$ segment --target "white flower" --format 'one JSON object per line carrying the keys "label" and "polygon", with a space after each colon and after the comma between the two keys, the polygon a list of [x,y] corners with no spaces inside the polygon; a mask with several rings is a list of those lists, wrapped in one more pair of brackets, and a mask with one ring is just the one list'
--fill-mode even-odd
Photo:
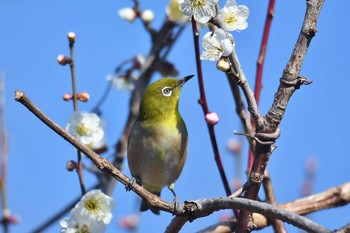
{"label": "white flower", "polygon": [[154,14],[152,10],[146,9],[148,10],[144,10],[141,15],[142,20],[146,22],[146,23],[150,23],[154,18]]}
{"label": "white flower", "polygon": [[195,20],[200,23],[207,23],[211,18],[212,17],[216,15],[215,10],[215,6],[218,2],[220,0],[179,0],[180,5],[180,9],[183,13],[184,15],[192,17],[191,16],[193,15]]}
{"label": "white flower", "polygon": [[221,10],[222,17],[228,31],[241,30],[245,30],[248,26],[247,19],[249,15],[249,9],[247,6],[243,5],[236,5],[236,1],[234,0],[228,0],[225,5]]}
{"label": "white flower", "polygon": [[188,16],[185,16],[180,9],[180,4],[178,0],[169,0],[169,2],[166,8],[166,13],[169,19],[170,20],[177,23],[182,23],[188,20]]}
{"label": "white flower", "polygon": [[125,20],[129,22],[133,22],[135,20],[136,16],[136,12],[134,11],[135,10],[129,7],[125,7],[127,8],[123,8],[118,11],[119,16],[124,20]]}
{"label": "white flower", "polygon": [[204,49],[200,57],[203,60],[207,60],[214,61],[220,59],[221,56],[227,56],[231,54],[232,53],[234,44],[227,38],[226,37],[226,33],[221,29],[217,29],[213,32],[215,33],[210,32],[206,33],[203,37],[202,41]]}
{"label": "white flower", "polygon": [[122,75],[118,75],[110,74],[111,75],[107,75],[106,80],[112,83],[113,86],[118,90],[127,90],[132,91],[135,87],[134,82],[129,80],[126,76]]}
{"label": "white flower", "polygon": [[92,221],[98,222],[102,221],[105,224],[109,224],[111,220],[112,216],[111,212],[114,207],[114,200],[110,197],[106,195],[99,190],[95,189],[90,191],[83,196],[81,200],[77,203],[75,207],[71,212],[72,218],[77,222],[83,222],[89,219]]}
{"label": "white flower", "polygon": [[61,233],[102,233],[106,231],[106,225],[101,221],[97,222],[95,221],[91,221],[91,219],[86,219],[85,218],[83,222],[77,222],[73,219],[65,218],[60,221],[61,229]]}
{"label": "white flower", "polygon": [[81,112],[74,112],[71,117],[69,122],[66,127],[66,131],[72,135],[79,141],[84,144],[88,146],[93,147],[93,144],[96,143],[100,142],[104,137],[104,132],[102,128],[103,123],[97,115],[93,113]]}

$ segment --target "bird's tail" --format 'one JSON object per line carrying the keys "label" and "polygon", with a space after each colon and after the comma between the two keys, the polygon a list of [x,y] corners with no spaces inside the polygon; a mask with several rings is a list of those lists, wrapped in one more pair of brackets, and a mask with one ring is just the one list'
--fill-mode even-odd
{"label": "bird's tail", "polygon": [[[150,209],[154,214],[159,215],[160,215],[160,210],[155,208],[151,207],[145,199],[142,199],[140,209],[141,212],[146,211]],[[158,196],[160,196],[160,192],[154,192],[152,193]]]}

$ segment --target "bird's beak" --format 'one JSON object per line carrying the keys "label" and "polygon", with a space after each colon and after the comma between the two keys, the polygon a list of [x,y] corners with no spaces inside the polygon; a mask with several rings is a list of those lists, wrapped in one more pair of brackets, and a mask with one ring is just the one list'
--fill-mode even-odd
{"label": "bird's beak", "polygon": [[189,75],[183,78],[178,80],[178,83],[175,88],[181,87],[189,80],[193,77],[195,76],[193,75]]}

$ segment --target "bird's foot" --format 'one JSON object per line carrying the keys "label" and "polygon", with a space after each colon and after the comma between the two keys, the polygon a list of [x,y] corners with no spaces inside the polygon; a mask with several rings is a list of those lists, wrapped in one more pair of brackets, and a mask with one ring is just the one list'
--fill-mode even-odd
{"label": "bird's foot", "polygon": [[180,214],[179,211],[180,211],[179,208],[179,198],[176,196],[175,196],[173,201],[172,203],[172,207],[174,211],[174,213],[173,211],[174,215]]}
{"label": "bird's foot", "polygon": [[134,177],[133,177],[129,179],[127,184],[125,184],[125,187],[126,191],[130,191],[132,187],[135,183],[136,182],[136,178]]}

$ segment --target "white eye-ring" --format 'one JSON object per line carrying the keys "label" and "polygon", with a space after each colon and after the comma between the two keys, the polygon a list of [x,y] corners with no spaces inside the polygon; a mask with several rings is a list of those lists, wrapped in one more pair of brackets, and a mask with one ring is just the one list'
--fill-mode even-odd
{"label": "white eye-ring", "polygon": [[172,95],[172,88],[168,87],[164,87],[162,90],[162,95],[166,97],[168,97]]}

